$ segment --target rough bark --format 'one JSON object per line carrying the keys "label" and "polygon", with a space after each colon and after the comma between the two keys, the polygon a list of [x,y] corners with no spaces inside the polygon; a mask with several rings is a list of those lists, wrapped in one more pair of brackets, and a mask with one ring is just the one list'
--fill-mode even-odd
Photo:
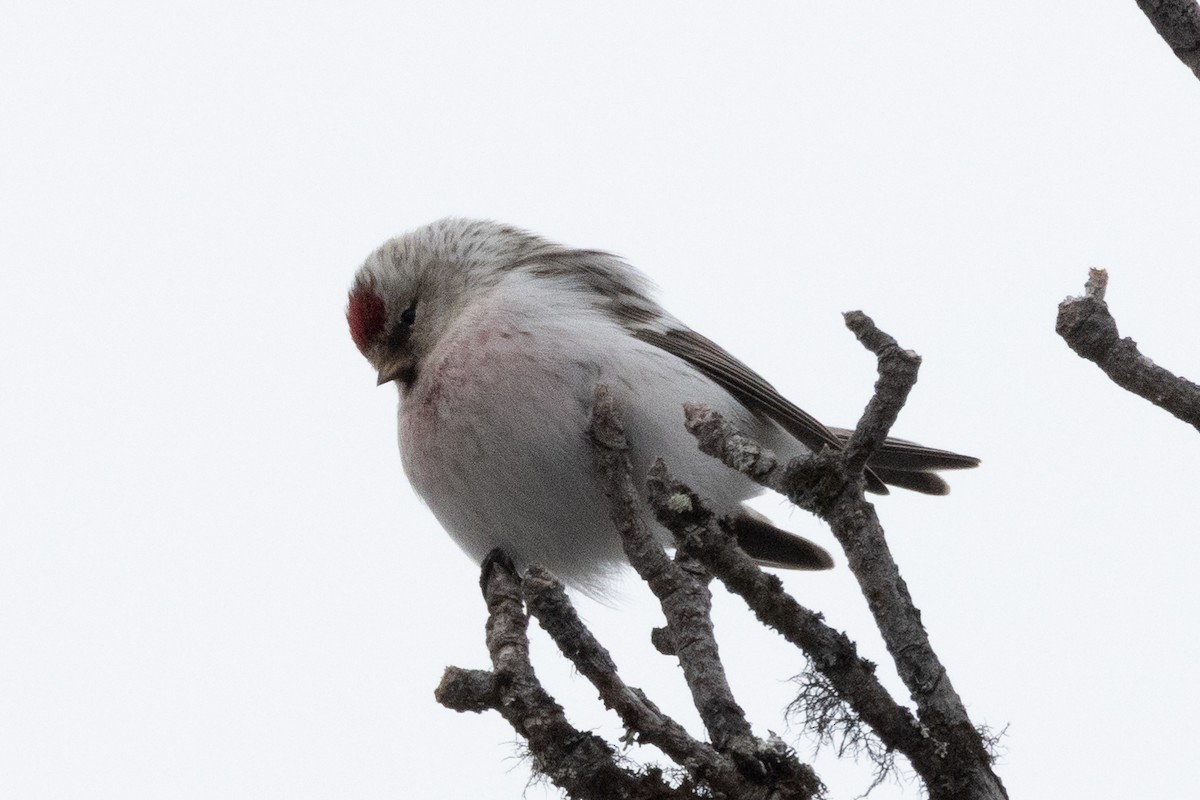
{"label": "rough bark", "polygon": [[1175,55],[1200,79],[1200,5],[1194,0],[1138,0],[1138,5],[1149,19],[1160,36],[1171,48]]}
{"label": "rough bark", "polygon": [[1056,330],[1078,355],[1095,363],[1119,386],[1147,400],[1200,430],[1200,387],[1184,378],[1158,366],[1149,358],[1141,354],[1134,339],[1119,337],[1116,323],[1105,301],[1108,275],[1104,270],[1092,269],[1085,287],[1085,294],[1080,297],[1069,297],[1059,305]]}
{"label": "rough bark", "polygon": [[674,788],[656,771],[639,771],[623,768],[614,749],[598,736],[578,730],[569,723],[562,708],[540,685],[529,659],[529,644],[526,631],[528,620],[522,603],[521,584],[510,562],[502,556],[487,559],[483,583],[489,613],[485,638],[493,667],[491,672],[448,667],[434,695],[438,702],[453,710],[479,712],[486,709],[497,710],[526,741],[536,770],[573,797],[583,800],[683,800],[696,796],[683,788]]}
{"label": "rough bark", "polygon": [[[770,452],[735,430],[716,413],[701,406],[687,406],[687,427],[697,438],[701,449],[825,519],[841,544],[889,652],[915,704],[921,735],[932,739],[932,750],[921,746],[905,753],[926,783],[932,798],[1006,798],[1007,794],[991,767],[991,758],[981,735],[973,724],[931,644],[916,607],[891,553],[873,506],[865,500],[862,470],[871,454],[882,444],[916,380],[920,359],[880,331],[862,312],[849,312],[845,321],[862,343],[878,357],[879,375],[875,392],[845,449],[838,453],[827,451],[781,466]],[[878,715],[884,706],[867,702],[864,696],[843,696],[847,703]],[[836,673],[825,675],[835,686],[846,679]],[[883,730],[894,737],[895,727],[884,724]]]}
{"label": "rough bark", "polygon": [[711,617],[711,595],[707,585],[709,577],[696,560],[681,550],[673,561],[642,523],[640,498],[633,481],[624,432],[607,387],[601,385],[596,388],[591,428],[596,463],[605,491],[612,502],[613,521],[622,537],[624,551],[635,570],[659,600],[667,622],[666,635],[680,663],[694,703],[716,749],[731,758],[755,795],[782,799],[814,796],[821,786],[809,766],[800,763],[789,749],[756,738],[729,686],[713,632]]}

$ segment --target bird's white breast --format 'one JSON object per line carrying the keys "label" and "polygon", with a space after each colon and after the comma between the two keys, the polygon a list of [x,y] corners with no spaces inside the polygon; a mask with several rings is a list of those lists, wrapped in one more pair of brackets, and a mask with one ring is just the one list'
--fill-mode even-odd
{"label": "bird's white breast", "polygon": [[503,285],[467,309],[421,365],[416,382],[401,405],[399,436],[404,465],[410,481],[457,543],[477,561],[500,546],[522,567],[535,559],[567,581],[593,592],[603,592],[605,573],[623,560],[619,537],[610,521],[608,505],[593,469],[587,429],[595,384],[608,383],[625,421],[636,479],[640,482],[656,456],[665,457],[671,469],[726,514],[758,490],[750,481],[700,453],[683,426],[683,402],[702,402],[717,408],[752,432],[761,424],[726,393],[680,359],[632,337],[624,328],[550,280]]}

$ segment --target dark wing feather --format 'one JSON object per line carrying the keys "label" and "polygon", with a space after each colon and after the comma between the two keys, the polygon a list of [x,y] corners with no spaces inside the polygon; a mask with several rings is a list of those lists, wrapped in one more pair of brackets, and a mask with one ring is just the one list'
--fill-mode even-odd
{"label": "dark wing feather", "polygon": [[[889,468],[894,471],[919,471],[964,469],[976,467],[981,462],[978,458],[948,451],[924,446],[911,441],[897,438],[888,438],[869,462],[874,468]],[[843,446],[853,431],[832,427],[828,429],[839,439]]]}
{"label": "dark wing feather", "polygon": [[934,472],[915,470],[905,470],[882,467],[874,463],[872,458],[871,468],[885,484],[930,495],[945,495],[949,493],[949,485]]}
{"label": "dark wing feather", "polygon": [[[664,332],[638,326],[630,331],[636,338],[656,346],[688,362],[730,393],[749,410],[771,419],[815,453],[825,445],[841,450],[851,432],[844,429],[830,429],[785,398],[763,378],[711,340],[687,328],[674,329]],[[920,445],[905,440],[889,438],[869,462],[865,475],[868,491],[887,494],[886,483],[928,494],[947,494],[948,486],[931,470],[968,468],[978,465],[978,459]]]}
{"label": "dark wing feather", "polygon": [[777,528],[767,518],[743,506],[742,512],[729,518],[730,525],[740,547],[750,557],[767,566],[804,570],[830,570],[834,565],[833,559],[825,549],[802,537]]}
{"label": "dark wing feather", "polygon": [[[825,445],[841,450],[842,444],[834,433],[812,416],[786,399],[763,378],[711,340],[689,329],[674,329],[665,333],[640,327],[632,332],[635,337],[654,345],[688,362],[730,393],[748,409],[771,419],[813,452],[818,452]],[[887,489],[883,482],[868,469],[866,473],[868,489],[886,495]]]}

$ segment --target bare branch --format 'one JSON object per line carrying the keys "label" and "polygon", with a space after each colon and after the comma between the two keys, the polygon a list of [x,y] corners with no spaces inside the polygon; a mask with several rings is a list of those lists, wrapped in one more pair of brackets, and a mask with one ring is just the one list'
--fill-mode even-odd
{"label": "bare branch", "polygon": [[435,692],[435,697],[439,703],[454,711],[480,713],[486,710],[494,709],[499,701],[495,674],[485,670],[468,670],[449,665],[444,672],[442,680]]}
{"label": "bare branch", "polygon": [[[897,704],[875,676],[875,665],[859,657],[853,641],[824,622],[823,616],[804,607],[785,591],[779,578],[765,572],[736,545],[736,537],[707,511],[695,493],[669,476],[661,459],[650,472],[650,496],[659,520],[675,534],[678,548],[696,557],[732,592],[743,598],[759,620],[783,635],[786,640],[802,649],[815,669],[821,673],[845,703],[877,734],[885,747],[903,752],[923,776],[932,779],[943,765],[935,742],[923,734],[911,712]],[[708,426],[726,425],[715,412],[696,410],[696,414],[706,416]]]}
{"label": "bare branch", "polygon": [[436,700],[453,710],[478,712],[488,708],[498,711],[527,742],[537,770],[575,798],[594,800],[625,797],[629,800],[685,800],[696,795],[666,783],[657,772],[639,773],[621,768],[614,750],[601,738],[574,728],[567,720],[561,706],[541,687],[530,662],[526,615],[522,604],[520,582],[506,557],[490,557],[485,564],[484,590],[489,612],[486,641],[493,666],[492,673],[449,667],[435,693]]}
{"label": "bare branch", "polygon": [[612,513],[630,563],[658,598],[667,621],[667,629],[697,709],[718,752],[729,754],[746,780],[772,790],[771,798],[808,798],[820,790],[820,783],[807,765],[800,764],[791,752],[754,738],[743,711],[732,695],[713,634],[711,618],[711,595],[707,587],[708,576],[698,562],[683,552],[673,562],[643,524],[640,498],[632,480],[627,441],[608,387],[597,385],[590,430],[594,445],[595,462],[607,495],[612,501]]}
{"label": "bare branch", "polygon": [[828,449],[809,458],[796,459],[780,469],[773,455],[742,435],[729,437],[727,424],[714,412],[695,406],[686,407],[688,429],[697,437],[700,449],[788,497],[791,501],[823,517],[840,542],[898,672],[916,704],[922,731],[936,741],[944,767],[934,775],[925,775],[931,798],[1003,798],[1008,796],[991,768],[988,754],[934,650],[888,546],[873,506],[864,499],[862,470],[867,460],[887,435],[917,376],[918,357],[902,350],[861,312],[850,312],[845,319],[860,341],[877,355],[880,375],[875,392],[845,451],[833,454]]}
{"label": "bare branch", "polygon": [[910,390],[916,382],[921,359],[915,352],[902,349],[894,338],[878,329],[870,318],[861,311],[851,311],[844,315],[845,323],[862,345],[876,355],[879,362],[879,376],[871,399],[858,425],[845,445],[843,458],[848,472],[853,475],[861,473],[871,455],[882,446],[906,401]]}
{"label": "bare branch", "polygon": [[1108,274],[1102,269],[1091,269],[1083,297],[1069,297],[1060,304],[1055,330],[1078,355],[1095,363],[1119,386],[1147,400],[1200,430],[1200,386],[1157,366],[1140,352],[1132,339],[1119,337],[1117,326],[1104,300]]}
{"label": "bare branch", "polygon": [[742,749],[744,757],[750,754],[751,730],[742,710],[733,697],[720,661],[709,615],[711,597],[702,574],[690,573],[670,559],[642,522],[639,497],[633,484],[624,433],[607,387],[600,385],[596,390],[591,429],[594,434],[596,459],[604,480],[605,491],[613,500],[614,519],[621,534],[626,554],[637,572],[659,599],[696,705],[715,745],[722,750]]}
{"label": "bare branch", "polygon": [[1200,79],[1200,7],[1195,0],[1138,0],[1138,4],[1149,19],[1163,40],[1169,45],[1176,55],[1196,76]]}
{"label": "bare branch", "polygon": [[629,731],[641,742],[655,745],[689,772],[697,780],[707,783],[720,792],[733,796],[746,789],[732,762],[719,754],[710,745],[693,739],[682,726],[659,710],[641,690],[627,686],[617,675],[617,667],[607,652],[584,625],[573,608],[561,583],[542,567],[533,565],[527,571],[522,585],[529,609],[564,654],[597,689],[606,707],[616,711]]}

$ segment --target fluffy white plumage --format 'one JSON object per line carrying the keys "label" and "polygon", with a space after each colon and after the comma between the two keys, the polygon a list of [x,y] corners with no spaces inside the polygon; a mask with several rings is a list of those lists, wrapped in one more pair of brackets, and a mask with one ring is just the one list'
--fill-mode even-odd
{"label": "fluffy white plumage", "polygon": [[[644,475],[656,456],[665,458],[673,473],[693,486],[717,512],[742,520],[739,536],[747,550],[767,563],[802,568],[826,568],[833,563],[819,547],[746,513],[740,503],[761,491],[750,480],[700,453],[683,426],[683,402],[708,404],[785,458],[838,437],[778,396],[766,382],[715,345],[684,326],[650,298],[648,281],[620,259],[599,251],[570,249],[499,223],[451,218],[432,223],[384,244],[361,266],[351,291],[348,318],[357,345],[379,371],[379,383],[395,381],[400,388],[399,440],[404,468],[414,488],[463,550],[477,562],[500,547],[521,567],[536,561],[588,594],[603,595],[610,572],[625,561],[593,463],[586,432],[596,383],[608,383],[625,423],[635,474]],[[929,470],[973,465],[975,460],[896,441],[909,455],[936,454],[934,461],[883,468],[882,474],[921,474],[917,489],[940,494],[945,485]],[[669,543],[669,535],[647,514],[646,523]],[[808,447],[796,436],[811,433]]]}

